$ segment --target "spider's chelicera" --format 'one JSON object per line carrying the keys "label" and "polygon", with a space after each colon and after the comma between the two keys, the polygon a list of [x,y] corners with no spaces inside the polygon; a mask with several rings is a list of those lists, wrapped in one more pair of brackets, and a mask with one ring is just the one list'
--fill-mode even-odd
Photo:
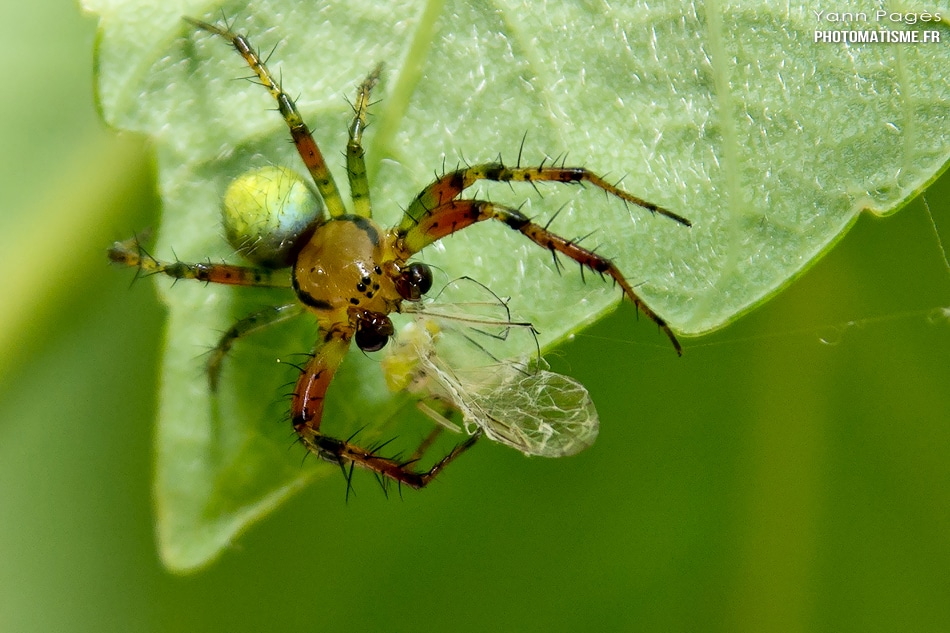
{"label": "spider's chelicera", "polygon": [[[463,191],[478,181],[588,183],[620,199],[689,226],[687,219],[620,189],[584,168],[552,165],[532,167],[510,166],[497,162],[464,167],[442,175],[416,195],[397,226],[384,230],[372,220],[368,184],[361,141],[371,92],[380,74],[376,70],[359,86],[345,159],[353,206],[349,212],[321,152],[293,102],[245,36],[224,27],[186,18],[189,23],[229,42],[272,95],[322,199],[321,205],[293,172],[272,166],[239,177],[225,196],[225,229],[229,240],[254,266],[213,263],[164,262],[147,255],[136,239],[116,243],[109,252],[113,262],[181,279],[248,286],[285,287],[289,284],[282,269],[291,268],[290,282],[298,301],[250,315],[227,331],[211,354],[208,369],[211,388],[216,389],[222,361],[234,342],[241,336],[309,310],[317,319],[320,335],[314,354],[302,369],[291,400],[291,422],[302,443],[316,456],[344,467],[356,465],[413,488],[424,488],[443,468],[475,443],[485,429],[485,423],[426,471],[414,469],[429,440],[407,461],[386,457],[347,441],[326,436],[320,429],[326,392],[352,341],[362,350],[372,352],[383,348],[395,332],[389,314],[403,310],[403,302],[418,302],[432,286],[432,273],[426,264],[409,261],[417,252],[436,241],[483,220],[498,220],[556,256],[560,254],[618,283],[626,296],[667,334],[678,354],[682,350],[668,324],[642,300],[611,261],[531,221],[517,209],[483,200],[459,198]],[[496,390],[495,401],[515,399],[534,383],[549,392],[573,389],[576,382],[546,371],[529,378],[518,377]],[[246,203],[257,194],[278,197],[284,213],[249,218],[247,209],[269,209],[262,200]],[[510,441],[499,439],[534,454],[570,454],[539,449],[514,438]],[[433,365],[446,382],[457,383]]]}

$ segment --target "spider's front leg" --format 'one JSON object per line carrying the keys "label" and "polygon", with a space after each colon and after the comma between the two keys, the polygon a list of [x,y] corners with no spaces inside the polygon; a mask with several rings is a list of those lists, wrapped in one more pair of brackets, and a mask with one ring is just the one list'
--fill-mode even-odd
{"label": "spider's front leg", "polygon": [[450,200],[418,214],[409,222],[404,221],[397,230],[399,243],[407,258],[435,241],[480,221],[492,219],[497,220],[520,232],[533,242],[555,254],[560,253],[597,273],[611,277],[623,290],[636,307],[657,324],[669,338],[678,354],[682,355],[682,348],[668,324],[642,300],[612,261],[578,245],[572,241],[558,235],[535,223],[516,209],[478,200]]}
{"label": "spider's front leg", "polygon": [[435,478],[446,466],[475,443],[481,434],[476,434],[466,439],[427,471],[417,472],[410,469],[431,441],[427,438],[409,461],[405,461],[379,456],[375,451],[362,448],[346,440],[340,440],[324,435],[320,429],[326,392],[349,347],[350,338],[332,333],[304,368],[296,384],[291,405],[291,421],[302,443],[314,454],[325,460],[339,465],[345,470],[348,465],[355,465],[372,471],[382,476],[415,489],[423,488]]}
{"label": "spider's front leg", "polygon": [[405,230],[409,229],[428,212],[458,197],[464,190],[480,180],[486,180],[500,182],[554,182],[567,184],[588,183],[626,202],[631,203],[651,212],[665,216],[686,226],[691,226],[691,221],[665,208],[631,194],[608,182],[598,175],[583,167],[548,166],[540,165],[536,167],[509,167],[500,162],[470,166],[445,174],[423,190],[410,205],[399,228]]}

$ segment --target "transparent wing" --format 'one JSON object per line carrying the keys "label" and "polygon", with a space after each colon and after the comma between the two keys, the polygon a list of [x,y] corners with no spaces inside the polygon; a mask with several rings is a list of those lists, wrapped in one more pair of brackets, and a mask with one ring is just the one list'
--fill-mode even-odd
{"label": "transparent wing", "polygon": [[[599,428],[598,414],[586,388],[574,379],[551,371],[537,353],[528,357],[505,358],[505,349],[537,349],[531,324],[512,321],[505,302],[486,289],[485,301],[457,303],[443,301],[448,294],[443,291],[434,303],[423,307],[400,331],[383,365],[390,387],[395,390],[405,389],[422,396],[437,399],[459,412],[469,434],[481,429],[487,437],[530,455],[557,457],[575,454],[588,447],[595,441]],[[454,284],[475,281],[459,280]]]}
{"label": "transparent wing", "polygon": [[470,393],[481,414],[475,423],[480,425],[488,437],[530,455],[558,457],[576,454],[593,444],[599,431],[599,418],[594,405],[585,387],[573,378],[538,367],[510,370],[505,381],[489,390],[474,389]]}

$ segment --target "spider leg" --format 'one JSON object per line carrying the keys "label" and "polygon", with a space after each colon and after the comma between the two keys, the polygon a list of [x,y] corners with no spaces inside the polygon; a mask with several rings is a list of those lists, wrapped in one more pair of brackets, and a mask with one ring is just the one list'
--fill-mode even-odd
{"label": "spider leg", "polygon": [[223,334],[215,348],[211,350],[207,365],[207,370],[209,385],[212,391],[216,391],[223,361],[232,347],[235,341],[242,337],[265,329],[271,326],[303,314],[305,308],[299,303],[293,303],[279,306],[272,306],[244,317],[235,323]]}
{"label": "spider leg", "polygon": [[361,143],[363,132],[367,125],[366,114],[372,89],[378,81],[382,67],[380,64],[367,77],[360,86],[354,106],[354,118],[349,128],[349,138],[346,155],[347,161],[347,172],[355,214],[364,217],[371,217],[371,210],[369,184],[365,165],[364,152]]}
{"label": "spider leg", "polygon": [[438,438],[444,429],[442,426],[435,426],[432,430],[420,444],[409,459],[407,463],[415,463],[422,459],[422,458],[425,453]]}
{"label": "spider leg", "polygon": [[280,112],[290,130],[293,141],[300,155],[308,169],[332,217],[339,217],[346,214],[345,206],[331,173],[319,148],[298,111],[293,100],[283,89],[278,79],[273,76],[256,50],[251,45],[247,37],[233,32],[228,27],[223,27],[186,17],[185,20],[197,27],[227,40],[244,59],[263,85],[276,101]]}
{"label": "spider leg", "polygon": [[290,288],[292,283],[286,270],[250,267],[220,263],[188,263],[177,260],[173,262],[159,260],[151,256],[136,238],[114,243],[107,253],[112,262],[137,269],[142,274],[163,274],[176,279],[193,279],[210,283],[249,286]]}
{"label": "spider leg", "polygon": [[350,464],[370,470],[382,476],[416,489],[424,487],[450,463],[475,443],[481,434],[476,434],[466,439],[424,473],[410,470],[414,460],[404,461],[383,457],[349,442],[324,435],[320,430],[325,395],[335,373],[349,346],[350,339],[331,332],[327,340],[306,365],[297,381],[291,404],[291,418],[293,426],[304,445],[313,453],[322,459],[343,466]]}
{"label": "spider leg", "polygon": [[569,184],[587,182],[628,203],[634,204],[651,212],[666,216],[686,226],[691,226],[691,221],[662,207],[633,195],[608,182],[596,174],[582,167],[545,166],[531,167],[510,167],[498,162],[467,167],[446,173],[424,189],[409,206],[398,229],[402,231],[409,231],[415,223],[420,222],[428,212],[454,199],[465,189],[480,180],[504,182],[557,182]]}
{"label": "spider leg", "polygon": [[484,201],[463,199],[447,201],[425,212],[417,218],[410,228],[397,231],[397,248],[402,250],[407,258],[433,242],[473,224],[485,220],[497,220],[520,232],[536,244],[554,253],[560,253],[603,276],[608,276],[614,280],[636,307],[659,326],[671,341],[678,354],[682,355],[682,349],[669,325],[640,298],[612,261],[580,246],[574,242],[558,235],[533,222],[518,210]]}

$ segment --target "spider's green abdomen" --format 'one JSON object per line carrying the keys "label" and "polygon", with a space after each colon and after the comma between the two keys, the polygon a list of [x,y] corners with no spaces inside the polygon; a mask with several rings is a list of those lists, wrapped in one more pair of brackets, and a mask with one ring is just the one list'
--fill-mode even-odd
{"label": "spider's green abdomen", "polygon": [[281,268],[292,265],[294,257],[306,239],[312,226],[323,216],[324,206],[321,201],[295,172],[282,167],[270,166],[246,172],[234,180],[227,189],[223,203],[223,222],[228,242],[247,259],[259,265]]}

